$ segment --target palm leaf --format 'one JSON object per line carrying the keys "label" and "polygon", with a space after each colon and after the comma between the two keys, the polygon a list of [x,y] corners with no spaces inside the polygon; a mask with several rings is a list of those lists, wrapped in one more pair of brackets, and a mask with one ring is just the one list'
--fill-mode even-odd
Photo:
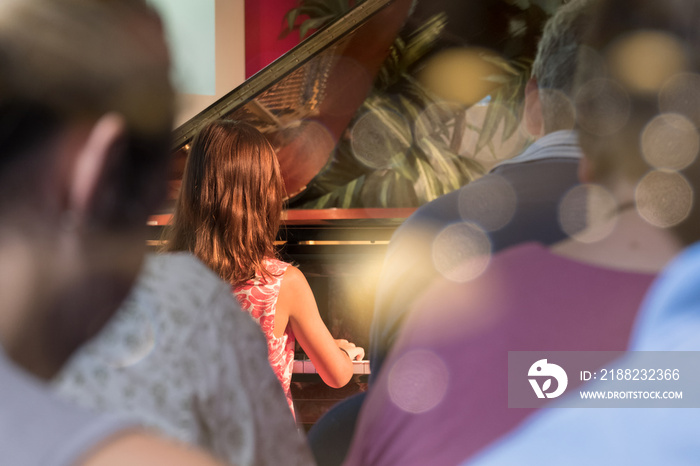
{"label": "palm leaf", "polygon": [[447,24],[447,15],[443,12],[433,16],[406,38],[400,36],[396,38],[390,50],[389,56],[382,65],[375,81],[375,86],[379,89],[387,89],[399,82],[410,77],[409,69],[414,65],[434,47],[435,43]]}
{"label": "palm leaf", "polygon": [[310,30],[320,28],[331,21],[335,17],[332,15],[327,15],[307,20],[303,22],[299,28],[299,33],[301,38],[305,37]]}
{"label": "palm leaf", "polygon": [[433,48],[436,41],[447,25],[448,19],[446,13],[442,12],[431,17],[412,34],[407,42],[404,53],[404,61],[405,65],[409,66],[417,62]]}
{"label": "palm leaf", "polygon": [[522,10],[527,10],[534,6],[538,7],[544,11],[549,15],[553,14],[559,6],[569,0],[506,0],[506,2],[510,4],[518,7]]}
{"label": "palm leaf", "polygon": [[356,200],[363,184],[365,176],[363,175],[338,188],[314,200],[303,205],[302,208],[315,209],[320,209],[332,207],[344,208],[348,208],[357,206]]}
{"label": "palm leaf", "polygon": [[[504,124],[502,140],[508,139],[518,128],[519,120],[512,115],[520,115],[522,99],[527,81],[529,80],[532,60],[528,59],[508,60],[490,57],[488,59],[503,71],[503,75],[497,75],[503,84],[491,95],[490,105],[485,116],[483,125],[479,131],[479,138],[476,145],[476,153],[488,145],[494,138],[501,124]],[[510,111],[503,112],[503,107]]]}
{"label": "palm leaf", "polygon": [[[282,32],[280,37],[284,37],[296,29],[298,29],[300,39],[303,39],[310,30],[314,29],[318,29],[341,17],[349,11],[353,7],[348,0],[337,0],[333,1],[325,0],[299,0],[298,6],[287,12],[285,16],[286,26]],[[297,19],[303,16],[309,17],[297,24]],[[355,0],[355,6],[363,2],[365,0]]]}

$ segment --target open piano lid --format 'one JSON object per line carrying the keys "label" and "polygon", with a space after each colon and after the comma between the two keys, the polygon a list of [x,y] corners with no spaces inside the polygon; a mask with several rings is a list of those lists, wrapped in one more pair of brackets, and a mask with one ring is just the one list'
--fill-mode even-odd
{"label": "open piano lid", "polygon": [[[341,18],[316,33],[175,130],[173,148],[175,162],[171,182],[170,199],[174,199],[179,188],[190,143],[202,126],[221,117],[250,122],[266,135],[276,149],[287,191],[291,199],[305,190],[308,183],[331,162],[336,145],[370,91],[374,78],[390,51],[391,45],[401,29],[411,7],[412,0],[366,0]],[[312,222],[325,218],[344,219],[356,217],[405,218],[413,209],[348,209],[340,213],[335,209],[326,209],[325,212],[296,211],[288,215],[288,220],[309,218]],[[155,216],[153,224],[167,224],[169,214]]]}

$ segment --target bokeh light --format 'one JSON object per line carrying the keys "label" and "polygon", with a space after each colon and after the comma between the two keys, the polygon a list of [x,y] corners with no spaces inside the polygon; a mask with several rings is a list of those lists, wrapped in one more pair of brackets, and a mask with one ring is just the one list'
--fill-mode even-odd
{"label": "bokeh light", "polygon": [[539,89],[538,94],[543,107],[546,107],[548,112],[556,122],[558,130],[570,129],[574,129],[576,121],[576,112],[574,103],[572,99],[562,91],[557,89]]}
{"label": "bokeh light", "polygon": [[658,98],[660,111],[666,113],[676,113],[684,116],[694,123],[695,127],[700,129],[700,75],[689,73],[681,73],[674,76],[667,81],[659,92]]}
{"label": "bokeh light", "polygon": [[489,264],[491,252],[491,245],[489,237],[482,228],[472,222],[460,222],[449,225],[436,236],[432,246],[432,257],[435,268],[442,276],[451,281],[458,282],[466,282],[481,275]]}
{"label": "bokeh light", "polygon": [[655,93],[659,91],[669,78],[683,71],[686,67],[686,60],[682,43],[672,36],[668,34],[656,31],[638,31],[627,35],[616,41],[610,48],[607,56],[611,74],[632,92],[643,93]]}
{"label": "bokeh light", "polygon": [[[466,110],[461,144],[459,150],[460,155],[471,158],[477,161],[487,170],[504,160],[509,159],[522,152],[532,137],[526,132],[511,109],[502,104],[490,102],[482,102],[471,107]],[[512,125],[517,123],[517,127],[511,135],[506,134],[506,125]],[[487,123],[487,117],[499,122],[495,127],[484,127]],[[480,141],[482,146],[478,147]],[[483,139],[484,134],[488,135]]]}
{"label": "bokeh light", "polygon": [[488,182],[476,181],[470,185],[470,189],[460,191],[458,203],[460,215],[463,219],[475,222],[486,231],[496,231],[507,225],[512,219],[515,213],[517,204],[517,195],[510,183],[504,178],[496,174],[492,174],[488,178]]}
{"label": "bokeh light", "polygon": [[358,90],[370,90],[373,80],[373,73],[369,71],[365,65],[359,61],[349,57],[338,54],[334,54],[331,75],[326,78],[324,76],[323,86],[327,86],[328,82],[332,82],[335,87],[332,93],[326,89],[323,95],[320,107],[320,113],[327,115],[331,115],[343,118],[350,117],[354,114],[358,103]]}
{"label": "bokeh light", "polygon": [[575,98],[577,112],[577,120],[582,128],[594,134],[602,136],[610,135],[619,131],[627,124],[630,114],[630,102],[628,94],[619,84],[607,79],[592,79],[581,86]]}
{"label": "bokeh light", "polygon": [[411,145],[411,133],[410,126],[403,116],[397,113],[387,112],[380,115],[374,112],[367,112],[357,120],[353,126],[351,136],[351,146],[357,160],[372,169],[384,169],[390,167],[394,156],[398,153],[406,151]]}
{"label": "bokeh light", "polygon": [[577,79],[579,79],[581,83],[585,82],[596,77],[605,76],[609,76],[609,68],[605,58],[600,53],[597,49],[583,44],[579,46],[577,57]]}
{"label": "bokeh light", "polygon": [[[413,131],[416,142],[428,158],[433,154],[433,147],[452,147],[454,137],[459,135],[455,133],[458,131],[457,125],[463,120],[465,110],[464,106],[453,102],[439,101],[430,104],[422,111],[418,114],[413,123]],[[437,162],[430,165],[436,170],[436,174],[441,175],[443,170],[453,171],[455,169],[447,164]]]}
{"label": "bokeh light", "polygon": [[452,102],[442,101],[437,101],[429,104],[416,118],[414,122],[414,129],[415,139],[419,141],[425,138],[440,139],[448,143],[452,136],[456,119],[460,117],[465,111],[465,106]]}
{"label": "bokeh light", "polygon": [[615,227],[617,221],[618,205],[613,195],[602,186],[593,184],[583,184],[570,189],[562,199],[559,206],[559,222],[564,232],[577,241],[589,243],[601,240],[610,234]]}
{"label": "bokeh light", "polygon": [[679,223],[686,219],[690,213],[693,203],[693,189],[685,178],[679,172],[655,170],[647,174],[638,184],[635,191],[635,196],[639,214],[647,221],[653,225],[660,227],[670,227]]}
{"label": "bokeh light", "polygon": [[502,71],[487,58],[494,56],[493,52],[471,47],[444,49],[430,59],[418,75],[418,79],[429,91],[443,100],[457,102],[466,106],[470,106],[478,102],[498,86],[494,76],[502,75]]}
{"label": "bokeh light", "polygon": [[429,411],[438,405],[443,400],[446,393],[449,381],[449,371],[441,358],[432,352],[424,350],[412,350],[401,356],[389,369],[388,380],[388,392],[393,403],[400,409],[409,413],[418,414]]}
{"label": "bokeh light", "polygon": [[695,159],[700,149],[700,138],[694,124],[687,118],[679,114],[668,113],[657,116],[648,123],[642,133],[641,140],[641,147],[644,158],[652,167],[673,170],[680,170],[690,165]]}
{"label": "bokeh light", "polygon": [[[277,155],[288,196],[291,198],[304,190],[314,174],[318,173],[326,164],[329,155],[337,143],[328,127],[317,121],[310,119],[288,121],[281,130],[268,135]],[[298,154],[304,154],[304,157],[299,157]]]}
{"label": "bokeh light", "polygon": [[[444,156],[444,150],[454,149],[455,138],[460,138],[458,126],[464,121],[465,106],[453,102],[439,101],[430,104],[415,117],[413,128],[416,143],[421,149],[429,164],[431,169],[438,178],[449,180],[453,178],[456,170],[454,163]],[[415,186],[420,186],[426,180],[422,179]]]}

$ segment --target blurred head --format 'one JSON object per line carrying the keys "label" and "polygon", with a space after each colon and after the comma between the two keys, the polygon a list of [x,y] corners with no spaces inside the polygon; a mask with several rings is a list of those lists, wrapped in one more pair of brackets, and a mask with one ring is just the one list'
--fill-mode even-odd
{"label": "blurred head", "polygon": [[[11,192],[16,197],[34,199],[35,188],[24,180],[20,183],[12,182],[18,170],[29,164],[32,174],[38,168],[51,166],[51,160],[34,160],[52,155],[37,149],[69,125],[90,125],[109,112],[119,115],[125,125],[119,148],[125,160],[121,164],[113,163],[105,175],[110,186],[110,209],[105,209],[95,200],[91,220],[96,227],[123,228],[141,222],[152,206],[161,201],[163,185],[162,169],[167,163],[167,149],[172,122],[173,92],[168,79],[169,58],[158,17],[140,0],[3,0],[0,4],[0,113],[2,157],[0,163],[3,193]],[[14,208],[17,202],[6,203],[7,195],[0,199],[3,211]]]}
{"label": "blurred head", "polygon": [[256,272],[267,275],[263,263],[265,258],[275,257],[274,241],[280,224],[284,194],[284,189],[278,161],[270,143],[256,128],[246,123],[228,120],[219,120],[206,125],[195,138],[191,146],[172,223],[167,234],[167,250],[174,251],[183,250],[192,252],[227,281],[236,284],[254,277]]}
{"label": "blurred head", "polygon": [[542,36],[538,44],[537,53],[533,62],[532,75],[537,83],[545,133],[549,133],[562,129],[571,129],[574,125],[574,113],[571,99],[573,91],[579,47],[583,41],[591,15],[591,8],[592,0],[572,0],[559,8],[545,25]]}
{"label": "blurred head", "polygon": [[[34,296],[23,304],[23,322],[12,335],[4,330],[2,337],[7,350],[13,352],[11,339],[31,331],[36,351],[23,353],[15,359],[32,358],[24,364],[45,375],[58,368],[73,350],[101,327],[124,297],[136,275],[145,250],[145,222],[164,197],[167,175],[169,138],[174,98],[169,79],[169,58],[159,19],[143,0],[0,0],[0,207],[0,245],[24,243],[28,253],[24,275]],[[2,312],[10,312],[9,298],[19,290],[3,290]]]}
{"label": "blurred head", "polygon": [[661,226],[674,226],[684,242],[689,243],[700,238],[698,225],[698,197],[695,192],[700,184],[697,156],[699,144],[700,106],[700,3],[695,0],[669,0],[662,2],[651,0],[597,0],[594,19],[578,69],[576,91],[577,120],[580,130],[580,141],[590,167],[591,176],[597,183],[610,184],[623,180],[636,185],[634,196],[638,211],[648,220]]}

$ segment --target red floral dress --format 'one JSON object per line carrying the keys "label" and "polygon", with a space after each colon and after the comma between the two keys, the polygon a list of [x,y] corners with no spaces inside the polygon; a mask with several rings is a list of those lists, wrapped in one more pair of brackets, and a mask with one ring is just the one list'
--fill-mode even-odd
{"label": "red floral dress", "polygon": [[233,294],[237,299],[243,310],[248,312],[258,322],[266,337],[268,345],[268,359],[273,370],[280,382],[286,395],[290,409],[294,412],[290,386],[293,366],[295,345],[295,338],[290,326],[288,325],[283,335],[278,338],[274,336],[274,321],[276,308],[282,277],[287,268],[291,264],[275,259],[266,259],[265,266],[268,272],[272,275],[271,279],[265,280],[259,275],[242,285],[232,287]]}

